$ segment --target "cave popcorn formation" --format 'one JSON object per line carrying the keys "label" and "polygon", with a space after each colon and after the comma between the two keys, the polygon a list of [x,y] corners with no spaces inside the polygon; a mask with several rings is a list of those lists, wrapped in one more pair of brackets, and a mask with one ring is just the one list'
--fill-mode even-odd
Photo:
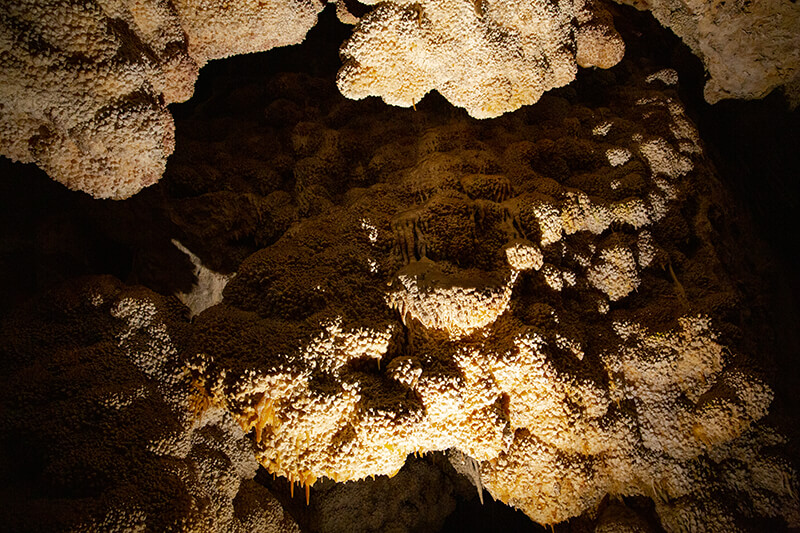
{"label": "cave popcorn formation", "polygon": [[184,101],[192,95],[199,70],[208,60],[301,42],[323,6],[312,2],[243,2],[135,0],[72,3],[47,0],[2,3],[0,18],[0,152],[16,161],[33,162],[70,189],[81,190],[99,198],[123,199],[160,180],[174,146],[174,123],[166,104]]}
{"label": "cave popcorn formation", "polygon": [[[678,73],[664,68],[627,84],[608,108],[586,107],[559,97],[479,132],[474,122],[421,115],[412,139],[369,142],[336,129],[348,117],[311,117],[291,130],[297,210],[288,217],[293,224],[241,264],[234,278],[214,272],[175,240],[195,265],[196,289],[178,295],[196,317],[189,340],[172,337],[177,313],[162,296],[123,288],[106,279],[80,283],[78,293],[55,291],[12,325],[57,351],[52,362],[36,343],[4,349],[15,365],[5,394],[23,393],[13,376],[40,372],[41,387],[64,387],[62,373],[88,385],[70,398],[103,414],[106,427],[123,428],[142,422],[141,407],[155,420],[134,437],[120,430],[111,444],[136,449],[136,465],[180,503],[173,513],[149,499],[141,482],[114,488],[108,501],[87,504],[78,526],[105,528],[177,523],[191,530],[297,529],[253,480],[257,459],[266,469],[308,489],[321,477],[344,481],[397,473],[411,454],[445,450],[475,484],[545,525],[596,511],[606,497],[647,496],[666,530],[736,531],[742,519],[778,517],[799,524],[796,471],[776,450],[787,443],[766,419],[774,393],[718,335],[719,309],[730,305],[736,294],[721,270],[707,209],[717,200],[700,139],[673,90]],[[2,6],[0,148],[15,160],[37,163],[65,185],[101,197],[124,198],[159,179],[173,147],[173,126],[166,105],[190,97],[199,67],[209,60],[299,42],[316,20],[321,4],[313,2],[140,1],[74,4],[29,1]],[[378,3],[359,18],[338,2],[338,17],[357,26],[345,45],[337,86],[350,99],[376,95],[397,106],[413,106],[431,89],[480,118],[495,117],[541,99],[545,91],[571,83],[579,66],[608,68],[620,61],[625,48],[600,3],[425,0]],[[795,7],[767,2],[733,15],[723,4],[688,7],[675,1],[648,6],[705,58],[711,72],[706,98],[755,95],[796,82],[797,38],[782,26],[797,19]],[[748,79],[720,67],[733,50],[709,30],[709,15],[743,25],[776,12],[768,27],[778,38],[753,46],[770,61],[743,55],[741,64],[760,63]],[[98,440],[39,424],[35,408],[14,403],[4,424],[48,442],[66,442],[75,458]],[[373,153],[359,176],[364,182],[341,195],[330,191],[347,142]],[[85,337],[41,337],[47,312],[71,321],[77,308],[98,323]],[[614,502],[604,508],[597,529],[638,520]],[[47,466],[58,489],[71,486],[74,467],[59,459]],[[102,369],[124,385],[92,382],[94,353],[120,366]],[[41,410],[69,420],[70,406],[48,404]],[[99,459],[87,470],[114,481]]]}
{"label": "cave popcorn formation", "polygon": [[[216,0],[121,0],[72,4],[50,0],[26,0],[4,3],[0,15],[0,152],[16,161],[33,162],[70,189],[80,190],[99,198],[125,199],[160,179],[174,147],[174,124],[166,105],[190,98],[199,69],[210,60],[302,42],[325,3],[308,0],[283,0],[223,2]],[[335,6],[340,20],[354,26],[353,34],[341,47],[344,63],[337,79],[342,94],[357,99],[376,95],[392,105],[413,106],[432,89],[476,118],[496,117],[537,101],[545,91],[571,83],[579,67],[611,68],[623,58],[625,46],[601,2],[589,0],[439,0],[379,2],[365,0],[356,17],[342,0]],[[795,30],[800,22],[800,8],[790,2],[775,0],[754,3],[617,0],[653,12],[654,16],[678,35],[704,61],[711,77],[704,92],[709,103],[730,97],[759,98],[780,87],[792,102],[800,101],[800,35]],[[651,79],[674,85],[674,74],[661,70]]]}
{"label": "cave popcorn formation", "polygon": [[701,2],[686,0],[616,0],[622,4],[628,4],[640,9],[649,10],[660,23],[669,28],[704,62],[708,75],[704,93],[705,99],[711,103],[730,98],[759,99],[778,87],[782,90],[795,107],[800,101],[800,34],[796,31],[800,22],[800,8],[796,3],[767,0],[755,3],[727,2]]}
{"label": "cave popcorn formation", "polygon": [[[731,531],[740,515],[778,516],[798,522],[795,469],[770,450],[769,438],[782,439],[763,419],[772,401],[772,390],[754,373],[733,363],[736,358],[717,337],[713,319],[691,311],[690,298],[720,298],[729,287],[693,288],[673,266],[676,256],[662,226],[675,227],[678,208],[708,177],[699,137],[674,94],[655,87],[669,85],[671,76],[663,71],[623,97],[624,117],[586,112],[577,144],[584,155],[563,185],[537,172],[559,173],[557,143],[513,140],[499,147],[502,165],[487,147],[472,146],[458,126],[437,126],[415,140],[416,148],[399,152],[407,167],[328,214],[311,215],[276,243],[247,259],[227,288],[222,304],[201,314],[191,367],[212,401],[232,412],[257,444],[259,461],[270,471],[306,488],[322,477],[343,481],[397,473],[409,454],[451,449],[476,485],[543,524],[555,524],[596,509],[608,495],[652,497],[663,526],[672,532],[704,526],[713,531]],[[692,220],[707,254],[713,244],[701,217]],[[647,324],[664,311],[673,318],[662,324]],[[646,125],[658,121],[663,137],[650,134]],[[559,127],[576,131],[569,118],[558,118]]]}
{"label": "cave popcorn formation", "polygon": [[[5,478],[8,499],[0,514],[4,527],[10,531],[39,530],[64,531],[269,531],[277,533],[300,532],[298,527],[269,492],[253,480],[258,466],[251,445],[229,412],[210,406],[205,396],[199,394],[178,355],[185,326],[180,319],[181,306],[146,289],[127,287],[112,277],[83,278],[47,292],[0,326],[3,362],[3,434],[16,434],[42,463],[36,472],[26,472],[26,479]],[[54,417],[42,424],[41,413]]]}
{"label": "cave popcorn formation", "polygon": [[624,54],[624,44],[611,23],[611,17],[601,6],[581,0],[552,3],[538,0],[513,1],[499,0],[428,0],[421,2],[383,2],[361,19],[352,36],[341,48],[347,61],[339,72],[338,85],[344,96],[359,99],[368,96],[380,96],[386,103],[408,107],[413,105],[434,88],[454,105],[465,108],[475,118],[495,117],[537,101],[545,91],[568,84],[574,79],[578,66],[609,68],[619,62]]}

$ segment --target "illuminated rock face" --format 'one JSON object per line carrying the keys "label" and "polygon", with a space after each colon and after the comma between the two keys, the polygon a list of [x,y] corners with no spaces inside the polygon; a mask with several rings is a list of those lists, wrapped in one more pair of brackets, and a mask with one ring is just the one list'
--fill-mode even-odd
{"label": "illuminated rock face", "polygon": [[603,8],[585,0],[551,2],[536,0],[513,1],[495,0],[468,2],[460,0],[426,0],[421,2],[400,1],[382,3],[363,18],[356,27],[353,36],[342,46],[342,54],[348,60],[339,72],[338,86],[345,96],[358,99],[368,96],[380,96],[386,103],[408,107],[416,103],[431,90],[436,90],[454,105],[465,108],[475,118],[495,117],[537,101],[545,91],[568,84],[573,80],[578,66],[608,68],[618,63],[624,54],[624,45]]}
{"label": "illuminated rock face", "polygon": [[[703,153],[702,146],[675,93],[665,88],[675,73],[660,70],[655,77],[636,74],[626,85],[612,91],[607,108],[551,97],[526,111],[493,121],[490,128],[468,118],[443,118],[429,111],[409,112],[408,123],[368,117],[369,111],[323,116],[293,128],[290,141],[302,159],[296,168],[329,168],[360,185],[349,190],[328,175],[296,172],[297,221],[280,239],[246,259],[225,289],[223,302],[199,315],[188,362],[212,402],[229,410],[255,441],[259,461],[271,472],[307,486],[323,477],[344,481],[397,472],[409,454],[455,448],[479,462],[480,482],[495,497],[521,509],[537,522],[551,525],[594,510],[607,495],[653,497],[664,528],[677,531],[701,524],[715,531],[728,531],[741,517],[774,516],[798,522],[795,472],[772,448],[782,437],[761,421],[770,407],[773,393],[719,328],[731,332],[724,310],[736,304],[737,294],[715,252],[720,237],[708,216],[725,203]],[[349,162],[338,155],[349,146],[360,146],[359,162]]]}
{"label": "illuminated rock face", "polygon": [[[457,449],[478,485],[545,525],[592,513],[608,495],[650,497],[666,530],[733,531],[742,520],[778,517],[793,525],[799,522],[796,473],[779,452],[786,440],[765,421],[773,393],[757,372],[756,355],[737,345],[742,332],[730,309],[739,305],[739,294],[717,253],[726,243],[714,213],[728,211],[697,134],[672,89],[678,74],[668,69],[643,73],[625,64],[607,76],[617,86],[602,97],[581,98],[570,90],[543,97],[541,91],[570,81],[577,65],[612,66],[623,50],[603,11],[580,3],[383,3],[366,15],[345,48],[348,60],[338,84],[350,96],[377,95],[407,107],[433,87],[475,116],[494,116],[542,97],[542,102],[499,119],[480,123],[430,101],[419,111],[387,110],[370,102],[322,102],[325,83],[289,74],[276,81],[281,100],[271,101],[263,118],[280,125],[270,132],[277,142],[250,142],[221,157],[247,191],[203,195],[197,154],[214,154],[220,139],[196,141],[195,152],[185,158],[180,186],[199,192],[170,214],[188,229],[195,242],[183,249],[196,265],[197,289],[180,295],[197,321],[189,327],[169,300],[110,280],[74,284],[78,293],[52,293],[52,307],[22,315],[6,329],[3,361],[14,360],[6,385],[9,433],[26,433],[54,458],[47,471],[58,488],[72,489],[90,449],[100,459],[82,471],[100,475],[112,495],[63,518],[69,526],[132,528],[147,523],[162,529],[294,529],[267,494],[254,485],[255,457],[268,471],[309,486],[322,476],[339,481],[396,473],[411,453]],[[68,186],[106,197],[124,198],[159,177],[172,146],[172,122],[165,105],[189,97],[197,69],[206,60],[299,40],[314,22],[319,4],[271,5],[267,13],[246,2],[222,14],[213,2],[58,5],[57,20],[31,2],[4,6],[2,148],[18,160],[35,161]],[[251,239],[261,249],[243,261],[233,279],[206,268],[189,250],[205,237],[231,247]],[[87,435],[39,419],[75,419],[76,405],[103,418]],[[480,35],[468,64],[437,55],[451,53],[432,46],[453,33],[460,48]],[[605,507],[601,526],[637,522],[622,510]],[[148,499],[148,488],[164,487],[177,509]],[[77,331],[54,335],[45,323],[55,315]],[[529,23],[552,28],[547,41],[535,40],[526,30]],[[119,468],[117,449],[136,449],[135,458]],[[237,156],[262,149],[269,164]],[[48,503],[26,508],[27,516],[49,513]],[[51,391],[69,391],[66,402],[52,402]],[[489,72],[479,84],[473,76],[477,64]],[[85,29],[81,44],[72,41],[74,27]],[[288,32],[278,36],[263,24],[278,24]],[[179,344],[169,330],[186,328]],[[286,180],[290,193],[270,183]],[[13,399],[36,397],[34,406]]]}
{"label": "illuminated rock face", "polygon": [[[125,199],[160,179],[174,147],[174,124],[166,105],[190,98],[199,69],[209,60],[298,43],[315,23],[324,3],[307,0],[240,1],[231,3],[210,0],[87,2],[72,5],[48,0],[29,0],[2,4],[0,16],[0,152],[16,161],[33,162],[70,189],[84,191],[98,198]],[[465,3],[451,0],[413,4],[383,4],[369,13],[343,51],[353,59],[341,70],[340,85],[347,96],[359,98],[376,93],[392,104],[412,105],[433,88],[477,117],[496,116],[537,100],[545,90],[570,83],[578,65],[608,67],[619,61],[625,49],[606,12],[581,1],[562,2],[552,10],[545,1]]]}
{"label": "illuminated rock face", "polygon": [[68,3],[46,0],[28,0],[2,3],[0,15],[0,152],[16,161],[36,163],[54,179],[73,189],[101,198],[124,199],[159,180],[174,146],[174,124],[166,105],[190,98],[199,69],[207,60],[301,42],[322,7],[314,2],[235,2],[235,10],[219,2],[169,2],[161,0]]}
{"label": "illuminated rock face", "polygon": [[796,3],[771,0],[756,2],[722,2],[679,0],[615,0],[620,3],[651,11],[657,20],[680,37],[703,62],[709,75],[705,88],[705,99],[711,103],[730,98],[752,99],[764,97],[775,88],[783,88],[794,105],[800,104],[800,33],[796,30],[800,24],[800,8]]}
{"label": "illuminated rock face", "polygon": [[[124,199],[159,180],[174,146],[174,126],[166,104],[183,101],[191,96],[198,71],[207,61],[301,42],[325,4],[312,0],[282,0],[222,2],[215,0],[156,0],[67,3],[45,0],[4,2],[0,12],[0,152],[16,161],[33,162],[70,189],[84,191],[98,198]],[[545,91],[571,83],[579,66],[609,68],[621,61],[625,47],[602,3],[586,0],[439,0],[380,2],[365,0],[361,19],[349,13],[343,1],[336,7],[341,19],[357,25],[340,51],[345,62],[338,75],[338,88],[350,99],[379,96],[387,103],[409,107],[433,89],[476,118],[496,117],[537,101]],[[735,3],[623,0],[651,12],[678,35],[703,59],[711,75],[705,94],[710,103],[725,98],[757,98],[782,85],[794,101],[799,100],[800,38],[795,30],[800,21],[800,10],[791,2],[772,0],[742,7]]]}
{"label": "illuminated rock face", "polygon": [[0,152],[14,160],[36,163],[53,178],[71,188],[82,190],[99,197],[124,198],[159,180],[174,145],[172,118],[166,108],[165,103],[186,100],[192,93],[199,65],[186,53],[185,37],[175,13],[165,1],[153,0],[139,3],[124,3],[5,2],[1,9],[0,100],[3,104],[0,120]]}

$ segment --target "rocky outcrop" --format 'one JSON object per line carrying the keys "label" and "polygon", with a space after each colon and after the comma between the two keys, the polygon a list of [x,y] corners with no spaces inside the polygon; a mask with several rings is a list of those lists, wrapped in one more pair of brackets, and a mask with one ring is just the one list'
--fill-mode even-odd
{"label": "rocky outcrop", "polygon": [[792,105],[800,104],[800,31],[800,7],[796,3],[777,0],[730,2],[679,0],[615,0],[652,13],[656,19],[682,39],[703,62],[709,75],[705,88],[705,99],[711,103],[730,98],[749,99],[762,98],[775,88],[783,88]]}
{"label": "rocky outcrop", "polygon": [[0,9],[0,152],[16,161],[35,162],[56,181],[99,198],[124,199],[159,180],[174,146],[174,124],[166,104],[187,100],[192,94],[199,68],[209,59],[301,42],[322,7],[314,2],[237,2],[235,10],[217,2],[169,2],[161,0],[68,3],[44,0],[4,3]]}
{"label": "rocky outcrop", "polygon": [[[765,312],[733,269],[746,268],[747,244],[734,238],[739,224],[674,89],[678,74],[636,58],[607,71],[586,71],[573,86],[544,94],[538,103],[496,119],[477,121],[433,95],[412,110],[342,98],[331,77],[247,72],[245,81],[220,79],[207,102],[183,109],[179,148],[162,183],[129,202],[89,202],[50,219],[35,236],[56,252],[70,247],[59,228],[80,215],[94,218],[94,229],[132,246],[131,278],[158,280],[159,291],[177,293],[195,316],[171,299],[106,278],[73,282],[12,315],[0,337],[3,436],[0,466],[20,515],[10,518],[51,529],[126,528],[228,530],[294,526],[252,477],[258,461],[277,478],[257,477],[276,492],[293,512],[296,483],[304,484],[313,507],[300,522],[316,530],[357,529],[403,529],[438,528],[453,505],[450,488],[433,460],[408,463],[408,455],[440,449],[480,490],[509,503],[544,525],[571,519],[604,530],[646,530],[657,519],[666,530],[766,530],[798,522],[797,478],[789,459],[768,370],[770,329],[754,330],[752,320]],[[363,477],[396,474],[364,485]]]}
{"label": "rocky outcrop", "polygon": [[300,530],[268,491],[253,481],[257,466],[251,445],[228,413],[208,405],[179,361],[178,352],[185,340],[188,324],[182,320],[183,306],[143,288],[129,288],[110,276],[80,279],[46,293],[4,323],[0,330],[2,429],[0,471],[4,480],[2,522],[8,531],[144,530],[153,531],[266,531],[286,533]]}

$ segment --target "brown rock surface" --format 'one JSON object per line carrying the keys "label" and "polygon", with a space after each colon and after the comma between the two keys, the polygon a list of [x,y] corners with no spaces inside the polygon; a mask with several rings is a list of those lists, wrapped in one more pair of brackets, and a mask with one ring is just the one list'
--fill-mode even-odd
{"label": "brown rock surface", "polygon": [[228,414],[208,406],[181,365],[177,352],[188,334],[181,304],[140,287],[130,288],[110,276],[78,279],[42,295],[2,324],[0,331],[0,353],[2,361],[0,431],[0,472],[4,504],[0,516],[5,531],[254,531],[290,532],[299,530],[270,493],[252,481],[257,467],[251,446]]}
{"label": "brown rock surface", "polygon": [[[353,530],[436,528],[450,505],[448,484],[437,471],[406,460],[409,453],[457,448],[473,458],[471,478],[483,491],[514,505],[542,524],[581,515],[557,527],[569,530],[698,530],[775,530],[797,521],[796,472],[789,462],[780,398],[770,388],[789,379],[790,364],[777,379],[771,364],[775,326],[766,317],[780,313],[757,291],[773,280],[753,278],[753,242],[719,181],[675,88],[675,72],[628,59],[610,71],[584,71],[574,86],[544,96],[539,103],[495,120],[475,121],[436,96],[426,97],[415,111],[387,107],[373,99],[349,102],[336,92],[331,61],[325,76],[265,73],[252,67],[235,79],[223,64],[212,88],[198,89],[203,100],[178,109],[178,149],[161,184],[126,202],[80,202],[65,194],[39,200],[54,213],[35,222],[43,249],[82,258],[74,220],[85,217],[94,230],[135,250],[127,274],[167,293],[198,294],[189,283],[193,266],[201,290],[206,270],[235,275],[225,288],[225,300],[186,324],[175,301],[106,281],[113,298],[98,308],[81,296],[55,300],[82,303],[16,311],[2,343],[12,417],[9,435],[32,434],[46,443],[74,429],[35,424],[37,409],[60,419],[77,404],[95,405],[64,385],[73,363],[51,354],[54,343],[77,343],[84,370],[98,364],[71,334],[106,339],[108,372],[80,374],[81,391],[95,391],[150,351],[149,344],[124,342],[125,331],[160,347],[157,326],[163,322],[185,357],[225,423],[222,435],[213,423],[183,431],[196,450],[181,461],[199,473],[172,485],[180,517],[218,525],[241,519],[242,509],[261,509],[247,476],[231,475],[220,455],[204,453],[222,442],[254,447],[249,458],[225,448],[224,455],[252,473],[256,454],[267,469],[298,482],[321,476],[344,480],[402,469],[395,478],[342,484],[321,478],[311,490],[312,509],[304,511],[302,489],[292,510],[315,530],[351,526]],[[182,373],[176,388],[157,388],[173,374],[153,375],[133,364],[131,382],[153,392],[152,420],[189,420],[184,402],[193,385]],[[77,506],[73,523],[131,520],[130,513],[108,518],[115,501]],[[163,315],[131,325],[140,312],[122,313],[117,298],[153,303]],[[118,465],[119,453],[110,450],[109,484],[139,487],[142,481]],[[110,442],[137,450],[134,465],[155,461],[142,439],[127,441],[123,431]],[[7,225],[2,233],[0,252],[7,255],[27,234]],[[21,461],[16,480],[35,479],[42,460]],[[40,360],[52,373],[22,372],[19,357]],[[29,377],[42,401],[28,406],[23,393]],[[173,519],[155,506],[145,513],[157,524]],[[262,473],[257,480],[280,490],[285,480]],[[97,440],[78,433],[72,450]],[[234,64],[258,66],[257,58],[237,58]],[[68,314],[67,326],[47,328]],[[132,413],[129,424],[150,426]],[[309,53],[308,71],[320,65]],[[206,502],[195,514],[190,502]]]}
{"label": "brown rock surface", "polygon": [[[664,527],[675,530],[701,522],[720,532],[754,516],[781,516],[791,523],[797,520],[794,470],[774,450],[782,438],[763,419],[773,397],[732,316],[740,296],[717,253],[728,245],[714,220],[728,202],[703,152],[703,147],[676,94],[656,77],[634,71],[619,75],[625,82],[608,92],[602,104],[588,104],[574,97],[547,96],[536,107],[484,124],[459,115],[442,116],[433,102],[397,120],[395,111],[354,104],[329,105],[321,98],[319,111],[276,129],[294,160],[294,222],[282,236],[245,260],[226,289],[223,303],[199,315],[190,364],[214,400],[229,409],[255,440],[259,460],[269,471],[308,486],[323,477],[341,481],[397,472],[410,453],[456,448],[481,462],[481,482],[494,496],[522,509],[538,523],[558,523],[596,508],[607,495],[652,497]],[[284,75],[280,85],[301,88],[296,76]],[[741,491],[740,479],[748,479],[750,491]]]}

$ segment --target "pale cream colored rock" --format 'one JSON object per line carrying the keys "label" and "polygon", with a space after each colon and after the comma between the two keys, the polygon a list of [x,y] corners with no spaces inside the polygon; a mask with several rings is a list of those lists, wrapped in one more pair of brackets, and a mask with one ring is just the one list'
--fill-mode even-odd
{"label": "pale cream colored rock", "polygon": [[561,291],[564,285],[564,281],[560,270],[553,266],[548,264],[543,267],[541,271],[545,282],[550,288],[556,291]]}
{"label": "pale cream colored rock", "polygon": [[[729,441],[734,450],[750,447],[751,457],[745,461],[743,451],[734,452],[761,476],[761,485],[773,484],[775,492],[790,500],[796,480],[788,465],[773,461],[764,462],[764,471],[755,470],[762,462],[762,446],[746,433],[771,399],[771,393],[760,382],[723,371],[723,350],[703,318],[681,318],[679,330],[654,334],[632,324],[617,324],[623,342],[617,351],[604,354],[611,386],[608,390],[586,383],[581,383],[555,369],[547,360],[548,340],[536,334],[517,337],[516,351],[505,356],[492,373],[501,389],[507,393],[515,435],[513,445],[495,459],[481,463],[481,482],[494,496],[520,509],[541,524],[557,523],[597,506],[606,495],[649,495],[665,506],[662,522],[671,531],[687,519],[678,504],[682,497],[699,492],[710,482],[694,461],[708,448],[723,457]],[[744,413],[724,409],[712,425],[719,438],[697,438],[697,424],[706,422],[700,398],[720,380],[737,380]],[[695,516],[696,524],[718,524],[710,531],[725,531],[719,524],[730,524],[730,515],[719,509],[711,520]],[[614,411],[613,406],[627,399],[635,405],[634,417]],[[790,512],[772,509],[769,516],[794,516]],[[686,394],[693,402],[688,406],[681,400]],[[646,454],[649,458],[645,465],[638,460]],[[724,400],[714,405],[733,406]]]}
{"label": "pale cream colored rock", "polygon": [[677,85],[678,81],[678,74],[675,70],[670,68],[666,68],[647,76],[646,81],[648,83],[653,83],[658,81],[668,86],[672,86]]}
{"label": "pale cream colored rock", "polygon": [[[343,95],[355,99],[378,95],[388,104],[411,107],[431,90],[436,90],[453,104],[464,108],[475,118],[491,118],[537,101],[544,91],[565,85],[574,79],[578,64],[610,67],[621,59],[624,46],[616,31],[605,21],[595,16],[596,7],[582,1],[563,0],[553,5],[542,0],[465,2],[460,0],[429,0],[415,2],[401,1],[380,4],[362,19],[354,34],[341,48],[347,61],[339,73],[337,83]],[[573,24],[578,26],[577,36],[573,32]]]}
{"label": "pale cream colored rock", "polygon": [[226,275],[213,271],[203,264],[199,257],[194,254],[174,238],[171,243],[182,252],[188,256],[194,266],[193,274],[196,280],[190,292],[186,293],[180,292],[175,295],[190,309],[191,316],[195,316],[204,310],[222,301],[224,288],[232,277],[232,275]]}
{"label": "pale cream colored rock", "polygon": [[590,0],[576,0],[575,7],[578,26],[576,33],[576,43],[577,47],[576,60],[580,67],[597,67],[606,69],[612,67],[621,61],[624,55],[625,47],[619,34],[614,30],[612,17],[594,2]]}
{"label": "pale cream colored rock", "polygon": [[[54,420],[70,420],[30,439],[53,478],[60,481],[56,491],[33,497],[22,489],[14,496],[13,517],[25,517],[24,529],[70,531],[162,531],[246,533],[255,528],[266,533],[298,533],[300,528],[268,491],[252,482],[258,468],[252,441],[247,438],[231,412],[211,405],[181,362],[182,338],[188,327],[178,303],[141,287],[127,286],[110,275],[76,278],[38,297],[47,310],[28,308],[18,320],[26,339],[39,338],[22,349],[26,362],[2,378],[6,391],[12,380],[29,391],[28,401],[15,404],[5,415],[29,419],[28,408]],[[94,483],[98,489],[83,493],[79,502],[64,512],[63,496]],[[44,370],[32,376],[27,366],[33,362]],[[108,465],[101,481],[97,476],[99,464]],[[8,523],[9,513],[5,513],[2,520],[7,529],[20,529]],[[8,324],[4,323],[2,335],[7,338]],[[23,424],[39,425],[35,420]]]}
{"label": "pale cream colored rock", "polygon": [[508,262],[511,267],[517,270],[539,270],[543,264],[543,256],[541,250],[530,241],[520,240],[516,240],[506,244],[505,251],[506,257]]}
{"label": "pale cream colored rock", "polygon": [[588,231],[594,234],[600,234],[608,228],[613,219],[612,211],[603,204],[595,202],[586,193],[567,191],[561,210],[561,220],[564,233],[568,235],[581,231]]}
{"label": "pale cream colored rock", "polygon": [[[193,467],[196,476],[186,476],[186,483],[192,485],[191,491],[209,499],[213,518],[212,531],[250,532],[249,526],[260,526],[260,530],[278,533],[298,533],[299,529],[296,523],[287,516],[278,502],[268,491],[251,483],[258,467],[252,445],[229,412],[218,407],[197,408],[197,391],[187,386],[186,370],[176,364],[177,350],[155,302],[141,297],[124,297],[118,299],[110,309],[110,315],[126,325],[117,333],[115,340],[121,349],[140,371],[156,383],[164,399],[184,425],[178,433],[150,443],[151,452],[158,456],[173,456],[188,461]],[[234,500],[249,499],[246,513],[234,507]]]}
{"label": "pale cream colored rock", "polygon": [[324,8],[324,3],[307,0],[292,1],[278,0],[240,0],[233,2],[223,2],[219,0],[174,0],[173,4],[187,37],[190,55],[201,65],[210,60],[241,54],[263,51],[273,48],[302,42],[308,30],[316,24],[318,13]]}
{"label": "pale cream colored rock", "polygon": [[[97,197],[124,198],[159,179],[174,145],[172,118],[163,103],[187,98],[191,94],[198,67],[186,51],[184,35],[174,12],[166,1],[65,3],[27,0],[3,4],[4,23],[0,28],[0,101],[4,106],[0,118],[0,151],[15,160],[37,163],[52,177],[72,189],[83,190]],[[138,49],[127,35],[129,31],[143,43]],[[36,45],[37,37],[46,46]],[[26,29],[22,34],[13,26]]]}
{"label": "pale cream colored rock", "polygon": [[611,301],[616,301],[627,295],[639,286],[640,280],[637,274],[637,265],[633,253],[626,247],[614,247],[601,250],[598,262],[587,271],[587,278],[592,285],[605,293]]}
{"label": "pale cream colored rock", "polygon": [[605,137],[611,129],[613,125],[611,122],[604,122],[595,126],[592,131],[593,135],[603,137]]}
{"label": "pale cream colored rock", "polygon": [[192,94],[199,67],[210,59],[301,42],[323,5],[313,2],[223,2],[207,0],[169,2],[165,0],[101,0],[73,3],[44,0],[24,0],[20,2],[4,2],[0,8],[0,152],[14,160],[37,163],[52,178],[71,189],[80,190],[99,198],[125,199],[159,180],[174,148],[174,125],[166,104],[187,100]]}
{"label": "pale cream colored rock", "polygon": [[642,155],[650,167],[655,176],[663,175],[671,179],[684,175],[693,169],[693,164],[688,157],[676,151],[663,139],[656,139],[646,142],[640,145],[639,150]]}
{"label": "pale cream colored rock", "polygon": [[337,19],[342,23],[350,25],[354,25],[358,23],[360,19],[349,11],[346,4],[343,0],[337,0],[336,3],[336,11]]}
{"label": "pale cream colored rock", "polygon": [[[727,443],[750,439],[772,398],[769,389],[753,375],[727,366],[730,351],[714,336],[709,319],[687,315],[660,266],[678,258],[673,240],[657,224],[668,212],[681,221],[677,202],[696,191],[690,181],[707,179],[700,151],[684,151],[680,143],[693,143],[693,130],[679,105],[642,77],[621,118],[607,110],[594,116],[577,135],[593,148],[591,170],[570,176],[570,188],[547,175],[548,165],[530,165],[536,174],[503,174],[486,150],[475,150],[475,137],[461,121],[438,126],[427,123],[406,147],[391,143],[375,157],[375,168],[389,168],[379,184],[356,194],[362,200],[333,217],[304,219],[279,241],[292,255],[313,241],[314,252],[287,267],[278,253],[269,261],[251,260],[227,289],[236,299],[209,310],[196,320],[213,338],[228,330],[233,332],[197,370],[214,400],[232,412],[257,443],[259,460],[269,471],[309,485],[322,475],[342,481],[395,472],[410,453],[455,449],[475,482],[545,525],[592,512],[607,498],[644,495],[664,509],[664,526],[676,531],[687,515],[701,525],[731,523],[736,512],[711,503],[708,521],[683,500],[703,501],[696,493],[729,491],[750,473],[788,497],[797,477],[785,464],[764,458],[759,443],[735,479],[721,481],[708,455]],[[271,307],[303,291],[301,285],[331,285],[340,276],[354,276],[348,290],[338,293],[323,286],[325,304],[311,316],[277,317]],[[560,152],[528,141],[506,151],[526,163]],[[617,147],[630,151],[630,170],[605,164],[605,150]],[[659,113],[664,120],[663,138],[655,138],[635,121]],[[697,264],[688,259],[676,268],[677,276],[695,291],[683,274]],[[511,269],[516,270],[517,284],[509,286]],[[396,153],[400,170],[387,163]],[[496,130],[510,137],[502,120]],[[334,258],[348,258],[343,269]],[[499,139],[487,133],[486,144]]]}
{"label": "pale cream colored rock", "polygon": [[606,157],[609,163],[614,167],[619,166],[629,161],[632,156],[631,152],[624,148],[614,148],[606,150]]}
{"label": "pale cream colored rock", "polygon": [[651,264],[656,255],[656,247],[651,233],[647,230],[640,232],[637,241],[637,262],[641,268],[645,268]]}
{"label": "pale cream colored rock", "polygon": [[706,100],[711,103],[730,98],[754,99],[763,97],[776,87],[787,87],[790,94],[800,78],[800,18],[800,6],[792,2],[780,0],[766,0],[755,2],[714,2],[702,0],[615,0],[620,3],[632,5],[638,9],[651,11],[656,19],[682,39],[703,62],[710,76],[704,91]]}
{"label": "pale cream colored rock", "polygon": [[476,273],[472,275],[468,272],[450,275],[446,274],[433,262],[426,259],[410,263],[397,274],[396,288],[390,291],[387,297],[388,304],[399,312],[405,323],[417,320],[427,328],[447,331],[451,335],[459,337],[491,324],[506,310],[511,297],[511,293],[518,274],[516,270],[512,270],[506,278],[495,283],[488,282]]}

